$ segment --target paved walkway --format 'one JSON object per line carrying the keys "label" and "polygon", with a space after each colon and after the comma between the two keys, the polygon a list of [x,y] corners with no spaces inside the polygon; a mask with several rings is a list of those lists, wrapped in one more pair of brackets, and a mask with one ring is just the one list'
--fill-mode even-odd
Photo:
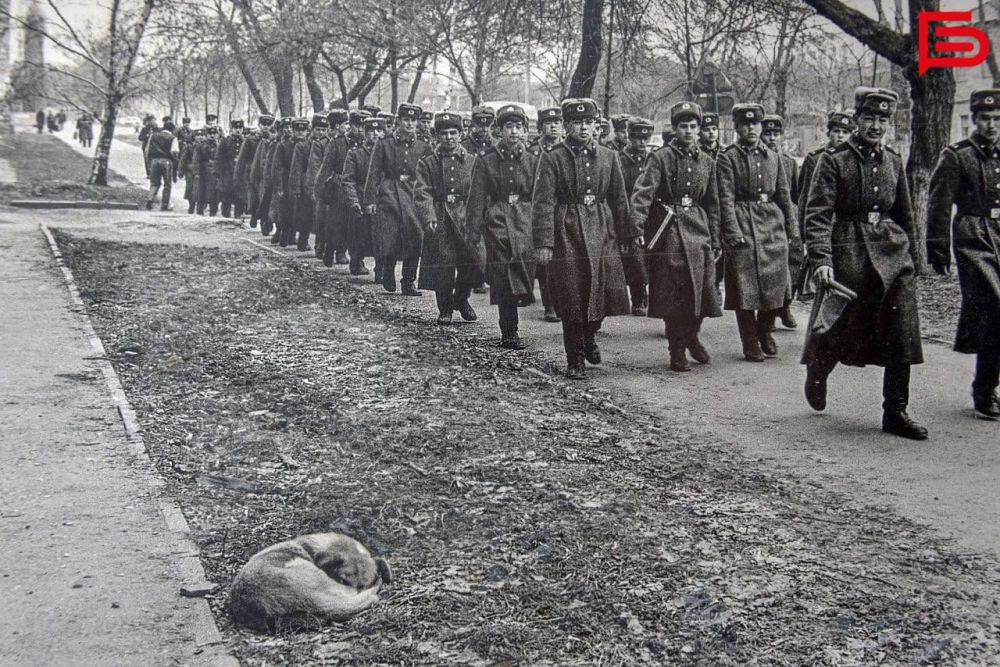
{"label": "paved walkway", "polygon": [[185,664],[216,661],[219,646],[198,646],[219,639],[204,601],[180,596],[181,584],[191,580],[191,548],[181,535],[166,528],[156,479],[146,457],[137,455],[126,436],[105,377],[106,363],[95,358],[84,314],[75,308],[34,214],[0,214],[0,408],[0,614],[0,664],[23,665]]}

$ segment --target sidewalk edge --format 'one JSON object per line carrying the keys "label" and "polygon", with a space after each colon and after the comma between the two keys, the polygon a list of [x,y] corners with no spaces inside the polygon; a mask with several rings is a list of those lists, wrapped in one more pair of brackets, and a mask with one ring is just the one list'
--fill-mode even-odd
{"label": "sidewalk edge", "polygon": [[[108,359],[102,342],[97,334],[71,271],[67,265],[48,225],[40,222],[39,226],[62,273],[74,309],[79,315],[79,321],[90,344],[106,383],[111,399],[121,418],[129,451],[147,471],[154,486],[161,493],[166,484],[149,457],[135,413],[124,392],[119,377]],[[207,579],[199,557],[200,551],[190,537],[190,527],[176,502],[161,495],[157,503],[165,526],[179,546],[180,560],[175,563],[185,588],[209,590],[213,585]],[[195,642],[199,653],[191,657],[194,664],[222,667],[237,667],[241,664],[228,650],[207,600],[198,598],[193,600],[195,608]]]}

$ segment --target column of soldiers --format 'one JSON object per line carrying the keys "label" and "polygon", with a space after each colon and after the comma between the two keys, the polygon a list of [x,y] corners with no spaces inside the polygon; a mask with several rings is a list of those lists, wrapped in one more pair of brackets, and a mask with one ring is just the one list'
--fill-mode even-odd
{"label": "column of soldiers", "polygon": [[[593,99],[569,99],[537,113],[535,139],[528,141],[529,120],[520,106],[476,107],[468,118],[449,112],[431,114],[412,104],[401,104],[395,116],[374,107],[332,110],[309,119],[260,117],[258,129],[247,130],[236,120],[224,139],[213,122],[192,132],[187,121],[173,140],[170,126],[150,133],[151,173],[164,180],[165,160],[180,159],[190,211],[243,215],[275,243],[307,251],[313,234],[316,254],[326,265],[349,264],[352,275],[366,275],[365,258],[375,258],[374,280],[387,292],[397,291],[396,265],[402,263],[401,294],[412,297],[434,291],[440,325],[478,319],[469,296],[485,280],[498,311],[501,347],[517,350],[527,347],[519,332],[519,309],[534,302],[534,283],[539,282],[546,321],[561,323],[569,378],[585,379],[587,366],[602,363],[596,336],[605,317],[630,314],[663,320],[671,371],[681,373],[712,360],[700,337],[703,320],[733,310],[745,360],[758,364],[779,354],[772,332],[778,317],[788,329],[798,326],[789,307],[794,295],[817,288],[802,362],[806,365],[805,397],[811,408],[825,410],[828,379],[836,365],[884,367],[882,430],[908,439],[925,439],[928,431],[907,414],[911,366],[923,362],[915,288],[916,247],[912,208],[900,154],[885,140],[898,98],[885,89],[858,88],[853,114],[833,110],[827,117],[828,144],[809,153],[801,166],[782,150],[784,121],[756,104],[733,105],[734,143],[721,145],[718,118],[689,101],[673,105],[663,147],[649,148],[655,128],[650,120],[622,115],[603,119]],[[954,251],[964,298],[955,350],[977,355],[972,401],[977,417],[1000,420],[1000,173],[1000,89],[974,92],[970,105],[977,131],[944,151],[932,178],[927,249],[934,270],[948,274]],[[857,296],[842,303],[820,334],[814,326],[837,291]]]}

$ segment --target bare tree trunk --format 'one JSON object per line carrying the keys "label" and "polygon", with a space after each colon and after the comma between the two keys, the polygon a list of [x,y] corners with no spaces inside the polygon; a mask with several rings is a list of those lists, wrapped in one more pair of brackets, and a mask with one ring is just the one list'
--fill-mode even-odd
{"label": "bare tree trunk", "polygon": [[275,83],[276,102],[281,116],[291,117],[295,115],[295,105],[294,74],[291,65],[288,61],[284,61],[276,63],[273,72]]}
{"label": "bare tree trunk", "polygon": [[108,167],[111,145],[113,140],[118,112],[121,99],[117,95],[109,93],[105,106],[104,116],[91,169],[89,183],[101,186],[108,186]]}
{"label": "bare tree trunk", "polygon": [[245,56],[240,46],[239,38],[231,16],[226,16],[219,1],[217,0],[216,5],[217,14],[223,26],[227,42],[234,59],[248,87],[249,92],[262,113],[267,111],[266,103]]}
{"label": "bare tree trunk", "polygon": [[390,110],[392,113],[396,113],[399,101],[399,74],[397,53],[394,46],[391,51],[390,82],[391,101]]}
{"label": "bare tree trunk", "polygon": [[608,31],[608,41],[606,54],[604,90],[603,111],[605,117],[610,117],[611,81],[613,43],[615,14],[616,0],[611,0],[610,7]]}
{"label": "bare tree trunk", "polygon": [[[992,80],[993,87],[1000,85],[1000,67],[997,62],[995,51],[990,48],[986,61]],[[985,10],[983,0],[978,0],[979,19],[980,18],[979,24],[984,31],[986,31],[986,27]]]}
{"label": "bare tree trunk", "polygon": [[424,72],[425,72],[427,63],[429,59],[429,54],[424,53],[421,58],[416,68],[414,76],[407,99],[408,103],[415,103],[421,80]]}
{"label": "bare tree trunk", "polygon": [[591,97],[601,59],[602,49],[602,31],[604,0],[584,0],[583,15],[581,32],[582,36],[579,57],[573,75],[568,93],[570,97]]}
{"label": "bare tree trunk", "polygon": [[322,90],[316,79],[315,72],[315,66],[316,56],[314,55],[302,62],[302,72],[308,92],[310,96],[314,112],[322,112],[326,106]]}

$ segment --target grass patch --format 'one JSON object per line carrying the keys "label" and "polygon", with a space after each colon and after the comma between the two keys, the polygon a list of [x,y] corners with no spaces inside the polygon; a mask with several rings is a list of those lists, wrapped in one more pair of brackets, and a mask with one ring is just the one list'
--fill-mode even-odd
{"label": "grass patch", "polygon": [[59,138],[47,134],[25,133],[16,133],[0,139],[0,159],[6,160],[15,171],[17,182],[12,184],[0,184],[0,204],[5,205],[16,199],[44,199],[85,201],[118,201],[144,203],[148,193],[128,183],[126,179],[113,172],[109,174],[110,186],[98,186],[86,184],[90,175],[91,159],[78,153]]}

